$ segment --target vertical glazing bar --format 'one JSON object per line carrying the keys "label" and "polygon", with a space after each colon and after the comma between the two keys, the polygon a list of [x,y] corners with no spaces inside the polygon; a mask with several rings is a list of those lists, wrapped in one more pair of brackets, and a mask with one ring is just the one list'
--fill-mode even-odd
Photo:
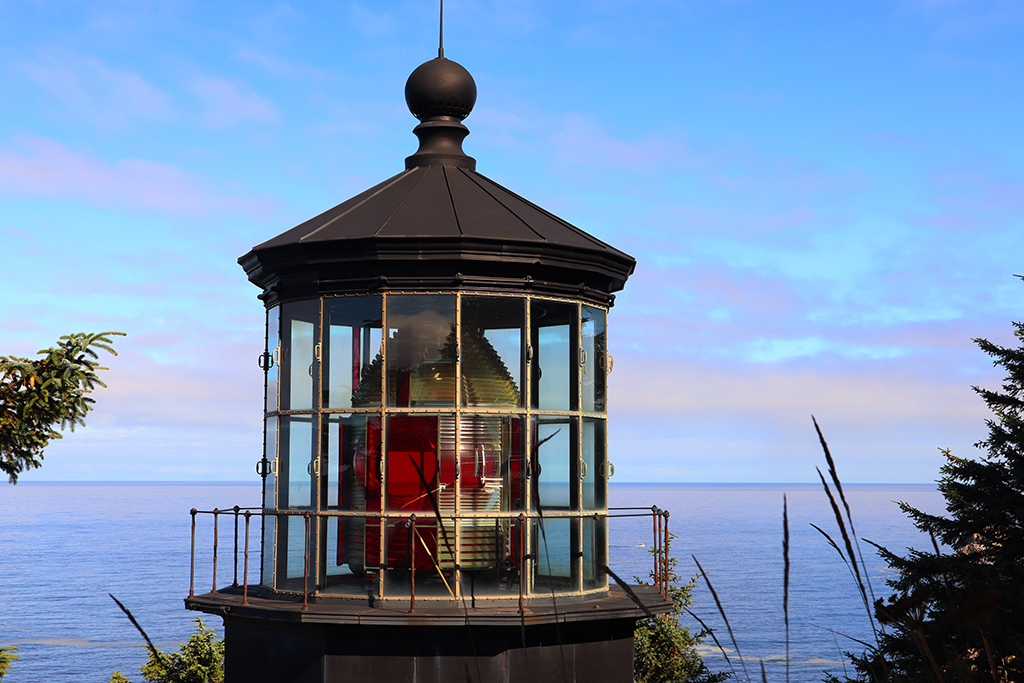
{"label": "vertical glazing bar", "polygon": [[[386,486],[385,482],[386,454],[389,447],[388,401],[387,392],[390,362],[388,355],[389,323],[388,319],[389,295],[386,291],[381,294],[381,322],[382,327],[380,351],[381,361],[380,404],[380,437],[377,473],[379,486],[377,510],[386,510]],[[386,564],[385,541],[386,522],[383,517],[379,517],[377,527],[376,590],[377,597],[384,596],[384,582],[385,572],[381,567]]]}
{"label": "vertical glazing bar", "polygon": [[251,512],[247,510],[245,513],[245,532],[244,555],[243,578],[243,597],[242,604],[248,604],[247,597],[247,583],[249,552],[249,533]]}
{"label": "vertical glazing bar", "polygon": [[190,570],[190,584],[189,597],[194,597],[195,554],[195,544],[196,518],[197,511],[195,507],[190,510],[191,520],[191,547]]}
{"label": "vertical glazing bar", "polygon": [[219,543],[218,533],[219,509],[215,508],[213,511],[214,519],[214,536],[213,559],[213,585],[212,592],[216,592],[217,588],[217,572],[218,550],[218,541]]}
{"label": "vertical glazing bar", "polygon": [[525,548],[525,532],[526,528],[525,519],[525,515],[521,513],[519,516],[519,570],[520,574],[519,581],[519,611],[520,615],[524,615],[524,589],[527,573],[526,569]]}
{"label": "vertical glazing bar", "polygon": [[233,570],[234,574],[233,579],[233,587],[238,585],[237,575],[238,563],[238,520],[240,509],[239,505],[235,505],[233,509],[234,515],[234,555]]}
{"label": "vertical glazing bar", "polygon": [[414,537],[416,533],[415,520],[416,517],[414,513],[410,518],[408,526],[409,528],[408,536],[409,544],[410,570],[410,603],[409,612],[415,612],[416,587],[415,576],[415,560],[416,545]]}
{"label": "vertical glazing bar", "polygon": [[310,520],[310,512],[304,512],[305,530],[304,565],[304,592],[303,610],[308,610],[308,587],[309,565],[309,542]]}
{"label": "vertical glazing bar", "polygon": [[[454,565],[453,579],[456,597],[462,597],[462,526],[459,521],[461,513],[462,497],[461,465],[462,442],[462,409],[464,400],[462,390],[462,292],[456,292],[456,319],[455,390],[455,443],[453,444],[455,460],[454,481],[454,505],[455,519],[452,525],[452,537],[448,540],[454,547],[453,557]],[[440,462],[438,462],[439,483],[440,481]]]}
{"label": "vertical glazing bar", "polygon": [[360,381],[361,359],[361,333],[362,328],[358,326],[353,326],[351,340],[351,355],[352,359],[351,368],[351,383],[353,397],[358,389]]}

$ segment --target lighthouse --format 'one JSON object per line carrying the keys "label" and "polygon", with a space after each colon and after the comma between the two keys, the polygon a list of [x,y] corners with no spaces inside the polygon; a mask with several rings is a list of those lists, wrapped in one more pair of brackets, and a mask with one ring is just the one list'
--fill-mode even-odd
{"label": "lighthouse", "polygon": [[258,581],[188,596],[187,608],[224,617],[227,683],[494,682],[632,681],[632,635],[637,619],[671,607],[656,588],[608,584],[608,483],[615,470],[608,450],[608,311],[636,265],[635,260],[484,176],[462,148],[478,89],[468,70],[441,55],[413,70],[404,91],[420,145],[400,173],[256,247],[238,260],[266,308],[264,455],[258,468],[263,480],[263,507],[252,519],[262,530]]}

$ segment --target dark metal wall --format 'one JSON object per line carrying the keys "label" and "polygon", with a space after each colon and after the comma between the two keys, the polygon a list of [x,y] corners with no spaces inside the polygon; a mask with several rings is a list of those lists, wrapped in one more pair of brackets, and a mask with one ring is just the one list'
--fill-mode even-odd
{"label": "dark metal wall", "polygon": [[632,683],[633,619],[534,626],[464,627],[404,626],[400,627],[323,625],[315,626],[251,621],[225,617],[226,683],[592,683]]}

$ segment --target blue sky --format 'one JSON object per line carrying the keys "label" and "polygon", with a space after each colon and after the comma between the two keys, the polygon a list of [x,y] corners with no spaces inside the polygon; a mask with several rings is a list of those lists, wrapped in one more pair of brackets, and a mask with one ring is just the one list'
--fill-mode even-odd
{"label": "blue sky", "polygon": [[[637,258],[638,266],[611,314],[611,455],[620,481],[814,481],[821,458],[810,416],[818,417],[847,482],[926,482],[936,479],[942,446],[968,456],[985,433],[986,411],[970,385],[998,386],[1002,375],[972,343],[974,336],[1012,345],[1010,320],[1021,319],[1024,217],[1024,4],[1014,1],[762,2],[755,0],[545,2],[448,0],[444,50],[474,74],[480,92],[465,147],[483,173]],[[0,354],[31,355],[69,331],[125,330],[87,427],[50,446],[43,468],[22,480],[253,480],[261,436],[263,307],[235,260],[254,246],[401,170],[416,144],[402,92],[409,72],[436,54],[436,5],[431,2],[37,2],[0,4],[0,287]]]}

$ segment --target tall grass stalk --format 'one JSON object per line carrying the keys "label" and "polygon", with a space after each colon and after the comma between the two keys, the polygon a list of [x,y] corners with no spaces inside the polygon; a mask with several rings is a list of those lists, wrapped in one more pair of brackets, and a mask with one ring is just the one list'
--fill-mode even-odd
{"label": "tall grass stalk", "polygon": [[789,683],[790,677],[790,628],[788,607],[789,597],[790,563],[789,548],[790,540],[788,518],[788,501],[784,493],[783,527],[784,532],[783,539],[784,573],[784,587],[783,606],[785,625],[786,649],[786,681]]}
{"label": "tall grass stalk", "polygon": [[[845,496],[830,449],[816,420],[812,414],[812,420],[829,467],[830,476],[843,504],[850,530],[861,566],[865,568],[865,580],[867,587],[867,595],[871,597],[869,603],[874,604],[875,597],[869,574],[866,570],[866,566],[853,522],[850,506]],[[875,627],[874,620],[869,616],[874,631]],[[884,630],[885,626],[879,625]]]}
{"label": "tall grass stalk", "polygon": [[746,669],[745,662],[740,651],[739,646],[720,600],[712,584],[708,575],[700,564],[695,555],[691,555],[698,568],[699,571],[711,593],[720,614],[726,626],[727,630],[743,669],[746,680],[750,680],[749,674]]}

